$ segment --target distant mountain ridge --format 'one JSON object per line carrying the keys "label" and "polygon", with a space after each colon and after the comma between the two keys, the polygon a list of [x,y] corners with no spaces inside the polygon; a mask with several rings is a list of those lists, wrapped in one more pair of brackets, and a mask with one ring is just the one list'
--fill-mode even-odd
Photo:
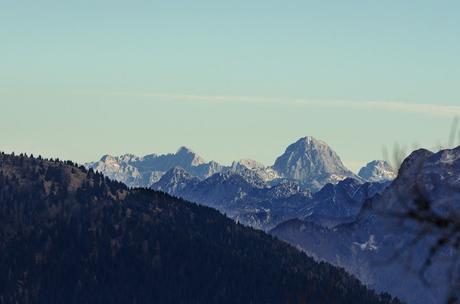
{"label": "distant mountain ridge", "polygon": [[[130,186],[147,187],[218,209],[237,221],[259,229],[267,230],[286,220],[293,218],[305,219],[328,227],[348,221],[353,220],[365,199],[370,197],[367,192],[374,194],[382,189],[378,174],[370,175],[371,184],[366,183],[367,179],[357,176],[345,167],[336,153],[324,142],[311,137],[304,137],[289,146],[283,154],[277,158],[273,166],[268,167],[254,160],[244,159],[233,162],[231,166],[226,167],[214,162],[207,162],[191,150],[183,147],[174,154],[160,155],[148,155],[141,158],[131,155],[127,155],[116,158],[104,156],[101,161],[86,165]],[[316,194],[323,186],[328,188]],[[381,180],[387,182],[387,176]],[[378,189],[373,192],[368,189]],[[347,193],[353,191],[357,193]]]}
{"label": "distant mountain ridge", "polygon": [[[203,180],[215,174],[230,171],[256,180],[260,180],[266,183],[268,187],[286,179],[298,183],[306,190],[313,192],[317,191],[329,183],[336,183],[348,177],[364,181],[381,182],[391,180],[392,176],[378,173],[359,176],[355,174],[345,167],[337,154],[323,141],[308,136],[302,138],[290,145],[282,155],[276,159],[273,166],[266,166],[254,160],[244,159],[234,162],[229,166],[225,166],[213,161],[206,161],[190,149],[185,147],[180,147],[176,153],[162,155],[152,154],[141,157],[130,154],[126,154],[118,157],[107,155],[103,156],[99,161],[88,163],[84,166],[94,169],[115,180],[122,182],[131,187],[149,187],[160,180],[164,174],[175,167],[180,167],[193,176]],[[389,167],[385,165],[383,168],[390,171]],[[374,167],[374,171],[379,169]]]}
{"label": "distant mountain ridge", "polygon": [[384,189],[389,183],[363,183],[350,177],[336,184],[328,184],[319,191],[313,194],[305,190],[296,182],[288,180],[283,180],[273,186],[268,186],[252,174],[247,175],[229,171],[218,173],[202,181],[188,174],[184,169],[176,167],[169,171],[156,183],[152,185],[153,189],[166,192],[172,195],[215,208],[232,218],[242,223],[259,229],[268,230],[285,220],[293,218],[299,218],[329,227],[354,220],[366,199],[370,198]]}
{"label": "distant mountain ridge", "polygon": [[107,155],[103,156],[98,162],[88,163],[85,166],[102,173],[112,179],[122,182],[131,187],[148,187],[159,180],[164,173],[175,167],[181,167],[191,174],[201,179],[204,179],[214,174],[223,170],[223,166],[213,161],[207,162],[197,154],[190,149],[185,147],[180,147],[176,153],[163,155],[151,154],[141,157],[130,154],[126,154],[118,157]]}

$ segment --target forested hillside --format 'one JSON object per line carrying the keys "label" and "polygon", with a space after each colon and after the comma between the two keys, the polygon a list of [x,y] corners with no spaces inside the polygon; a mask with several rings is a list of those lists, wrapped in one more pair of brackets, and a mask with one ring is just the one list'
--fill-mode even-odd
{"label": "forested hillside", "polygon": [[0,303],[227,303],[400,303],[387,296],[379,296],[365,288],[360,282],[343,271],[324,263],[317,263],[296,249],[266,234],[235,223],[213,209],[195,205],[159,192],[145,189],[130,189],[99,174],[68,162],[43,160],[39,158],[1,154],[0,159]]}

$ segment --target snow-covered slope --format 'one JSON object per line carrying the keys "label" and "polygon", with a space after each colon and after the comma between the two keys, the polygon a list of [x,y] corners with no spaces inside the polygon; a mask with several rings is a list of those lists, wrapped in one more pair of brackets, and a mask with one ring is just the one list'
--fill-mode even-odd
{"label": "snow-covered slope", "polygon": [[149,181],[152,176],[154,181],[157,175],[152,171],[148,172],[141,172],[135,164],[139,162],[140,158],[134,155],[130,154],[126,154],[117,157],[108,155],[105,155],[97,162],[86,164],[86,168],[91,168],[97,171],[101,172],[108,177],[114,180],[120,181],[130,186],[142,186],[147,185]]}
{"label": "snow-covered slope", "polygon": [[274,170],[284,177],[298,181],[304,186],[314,191],[318,190],[328,183],[335,183],[348,177],[359,178],[344,166],[339,157],[325,142],[309,136],[300,139],[296,142],[288,146],[284,154],[277,158],[273,166]]}
{"label": "snow-covered slope", "polygon": [[270,182],[280,177],[279,175],[273,168],[264,166],[264,165],[254,160],[248,159],[243,159],[238,161],[233,162],[229,169],[234,172],[241,174],[245,174],[249,170],[253,172],[261,179],[266,182]]}
{"label": "snow-covered slope", "polygon": [[370,162],[364,167],[360,169],[358,175],[366,181],[373,182],[383,182],[390,181],[395,179],[397,175],[397,171],[387,162],[382,160],[375,160]]}

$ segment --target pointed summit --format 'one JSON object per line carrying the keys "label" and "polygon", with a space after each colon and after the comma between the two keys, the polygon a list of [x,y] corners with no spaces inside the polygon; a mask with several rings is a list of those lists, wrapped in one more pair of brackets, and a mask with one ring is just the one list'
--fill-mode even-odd
{"label": "pointed summit", "polygon": [[298,181],[304,186],[314,191],[319,189],[326,184],[331,182],[335,183],[347,177],[355,177],[357,176],[345,167],[339,157],[325,142],[310,136],[306,136],[298,140],[294,143],[288,146],[284,154],[277,158],[273,167],[278,172],[287,178]]}
{"label": "pointed summit", "polygon": [[364,167],[360,169],[358,175],[365,180],[371,182],[383,182],[390,181],[396,178],[397,174],[396,170],[387,162],[382,160],[375,160],[370,162]]}

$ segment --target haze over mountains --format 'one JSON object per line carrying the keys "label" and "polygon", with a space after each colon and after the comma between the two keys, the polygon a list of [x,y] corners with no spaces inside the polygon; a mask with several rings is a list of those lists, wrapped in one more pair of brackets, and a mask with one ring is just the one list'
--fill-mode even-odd
{"label": "haze over mountains", "polygon": [[[368,189],[382,190],[382,185],[372,186],[367,181],[374,183],[386,182],[395,177],[394,171],[385,161],[374,161],[362,170],[364,178],[353,173],[343,165],[338,155],[324,142],[311,137],[304,137],[289,146],[283,154],[276,159],[273,166],[267,167],[255,160],[245,159],[233,162],[231,166],[224,166],[214,162],[207,162],[189,149],[182,147],[175,154],[159,155],[149,155],[142,157],[127,155],[118,157],[104,156],[100,161],[88,164],[87,167],[98,171],[111,178],[125,183],[129,186],[138,186],[149,187],[195,202],[216,208],[236,220],[253,227],[268,230],[285,220],[292,218],[307,218],[318,223],[329,225],[351,220],[356,215],[365,199],[369,197]],[[329,183],[331,187],[320,193],[321,197],[311,195]],[[333,203],[337,195],[339,204],[346,204],[342,208],[336,209]],[[354,179],[345,183],[339,183],[347,179]],[[346,200],[340,192],[347,193]],[[354,205],[350,209],[346,205]]]}
{"label": "haze over mountains", "polygon": [[[328,183],[335,183],[347,177],[359,179],[361,178],[345,167],[337,154],[323,141],[307,136],[290,145],[282,155],[275,160],[273,166],[266,166],[254,160],[244,159],[233,162],[231,166],[225,166],[213,161],[208,162],[190,149],[182,147],[174,154],[159,155],[152,154],[141,157],[130,154],[119,156],[104,155],[99,161],[86,164],[87,167],[103,173],[109,177],[122,182],[131,187],[136,186],[149,187],[160,179],[163,174],[175,167],[181,167],[193,176],[205,179],[216,173],[227,171],[240,173],[249,169],[266,182],[278,181],[284,179],[296,181],[306,190],[317,191]],[[367,169],[362,174],[370,176],[369,170],[375,170],[382,173],[373,176],[372,180],[362,179],[375,182],[391,180],[394,176],[394,171],[385,161],[377,161],[369,164]],[[381,167],[385,168],[386,172],[381,172]]]}

